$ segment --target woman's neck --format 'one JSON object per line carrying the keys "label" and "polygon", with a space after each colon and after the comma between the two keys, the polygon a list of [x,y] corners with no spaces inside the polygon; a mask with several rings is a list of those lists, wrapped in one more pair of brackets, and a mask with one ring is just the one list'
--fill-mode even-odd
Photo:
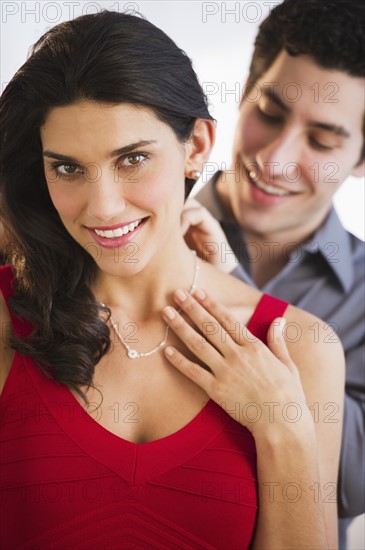
{"label": "woman's neck", "polygon": [[[100,270],[92,289],[98,301],[105,303],[112,311],[125,319],[142,323],[160,317],[162,309],[167,305],[174,305],[172,295],[175,290],[180,287],[190,291],[192,285],[195,280],[198,263],[195,255],[187,246],[183,240],[177,246],[165,247],[141,270],[136,269],[131,275],[119,277]],[[138,266],[138,262],[134,265]]]}

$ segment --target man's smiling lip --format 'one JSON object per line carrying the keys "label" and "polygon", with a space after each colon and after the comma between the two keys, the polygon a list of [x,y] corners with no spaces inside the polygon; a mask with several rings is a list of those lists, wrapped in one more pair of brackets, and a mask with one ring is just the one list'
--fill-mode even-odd
{"label": "man's smiling lip", "polygon": [[[293,196],[301,193],[301,190],[291,190],[284,188],[272,183],[266,182],[257,176],[257,171],[253,170],[248,171],[246,167],[246,173],[248,181],[256,186],[260,185],[260,181],[264,185],[272,188],[280,192],[280,194],[270,193],[266,193],[270,196],[285,197]],[[260,191],[264,192],[266,191],[259,186]]]}
{"label": "man's smiling lip", "polygon": [[295,197],[299,196],[300,192],[296,191],[296,192],[287,191],[283,188],[275,187],[275,189],[280,189],[281,192],[266,192],[265,188],[262,189],[263,185],[259,186],[255,180],[252,176],[252,170],[250,175],[246,169],[246,180],[249,186],[249,191],[250,201],[258,207],[266,209],[267,208],[275,208],[288,203],[292,201]]}

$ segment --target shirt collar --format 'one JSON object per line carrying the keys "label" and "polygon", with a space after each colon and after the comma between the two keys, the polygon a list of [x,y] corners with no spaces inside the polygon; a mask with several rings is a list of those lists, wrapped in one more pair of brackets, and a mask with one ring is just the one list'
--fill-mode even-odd
{"label": "shirt collar", "polygon": [[[354,268],[352,258],[350,234],[343,227],[334,208],[332,207],[327,217],[311,238],[311,239],[302,245],[302,249],[309,254],[315,254],[320,253],[337,278],[345,292],[350,290],[354,281]],[[225,221],[224,228],[227,229],[233,224],[233,219],[225,219],[224,211],[220,203],[216,189],[216,184],[221,173],[219,170],[195,197],[199,201],[211,212],[214,217],[220,221]],[[236,238],[242,235],[240,227],[239,230],[236,234]]]}
{"label": "shirt collar", "polygon": [[196,195],[194,198],[203,204],[209,211],[218,221],[222,221],[224,218],[224,212],[217,194],[216,187],[217,182],[222,171],[217,171],[212,177]]}
{"label": "shirt collar", "polygon": [[349,291],[353,284],[354,280],[354,269],[352,257],[350,234],[343,227],[333,206],[325,220],[308,242],[303,244],[303,250],[311,254],[320,253],[334,273],[341,284],[345,292]]}

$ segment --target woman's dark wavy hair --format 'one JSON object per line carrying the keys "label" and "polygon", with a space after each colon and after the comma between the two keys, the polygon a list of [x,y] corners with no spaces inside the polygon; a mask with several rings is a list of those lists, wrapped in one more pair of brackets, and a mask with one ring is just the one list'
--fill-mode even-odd
{"label": "woman's dark wavy hair", "polygon": [[[143,18],[109,11],[102,11],[59,24],[43,35],[32,48],[30,57],[18,71],[6,88],[0,100],[1,147],[0,168],[1,215],[8,235],[14,242],[13,264],[16,276],[16,289],[9,303],[13,313],[29,320],[34,328],[32,334],[19,338],[13,337],[12,344],[21,354],[32,357],[44,372],[55,380],[74,389],[88,401],[79,386],[91,387],[95,366],[110,347],[109,329],[101,318],[103,311],[89,288],[96,272],[96,264],[90,255],[72,239],[62,224],[49,196],[43,168],[40,129],[50,109],[82,100],[91,100],[115,104],[126,102],[151,108],[156,116],[172,128],[179,141],[184,142],[189,138],[197,118],[210,119],[207,102],[188,57],[165,33]],[[191,189],[194,180],[186,179],[186,196]]]}
{"label": "woman's dark wavy hair", "polygon": [[[365,77],[365,4],[363,0],[285,0],[271,11],[269,16],[261,24],[257,35],[249,73],[249,84],[246,88],[246,93],[271,66],[280,52],[284,49],[292,56],[309,55],[323,68],[341,71],[353,77]],[[363,124],[364,144],[359,163],[365,156],[365,121]],[[364,118],[364,106],[359,104],[359,110]]]}

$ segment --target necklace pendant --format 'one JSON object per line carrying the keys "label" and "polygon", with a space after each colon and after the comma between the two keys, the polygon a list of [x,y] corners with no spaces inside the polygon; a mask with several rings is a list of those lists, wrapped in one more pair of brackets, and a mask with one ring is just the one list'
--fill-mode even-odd
{"label": "necklace pendant", "polygon": [[[154,348],[150,351],[138,353],[135,349],[130,348],[121,335],[117,327],[117,324],[115,323],[110,314],[109,318],[110,324],[114,331],[118,339],[124,347],[127,353],[127,357],[131,359],[144,358],[149,356],[155,353],[159,350],[166,344],[170,327],[168,326],[166,327],[164,339]],[[193,281],[190,289],[188,294],[191,294],[196,287],[197,277],[198,277],[199,265],[197,261],[197,256],[195,251],[192,251],[193,255],[195,259],[195,268]],[[101,303],[100,306],[106,307],[105,304]],[[177,311],[181,311],[181,307],[180,309]]]}
{"label": "necklace pendant", "polygon": [[130,359],[133,359],[138,358],[139,355],[137,351],[133,349],[129,349],[127,354]]}

